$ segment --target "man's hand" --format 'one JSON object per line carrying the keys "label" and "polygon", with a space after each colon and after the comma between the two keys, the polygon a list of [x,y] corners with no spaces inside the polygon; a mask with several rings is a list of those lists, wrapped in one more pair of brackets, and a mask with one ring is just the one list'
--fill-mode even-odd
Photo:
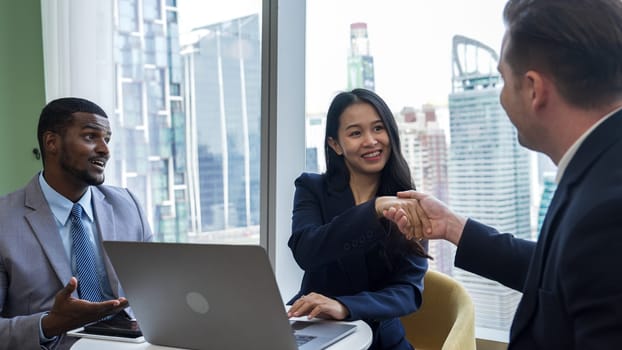
{"label": "man's hand", "polygon": [[91,322],[99,320],[109,315],[114,314],[119,312],[128,306],[128,302],[126,298],[121,298],[100,302],[91,302],[75,298],[71,296],[72,292],[77,288],[77,281],[75,277],[72,277],[66,286],[56,294],[54,303],[48,315],[44,316],[41,323],[44,335],[48,338],[55,337],[72,329],[80,327]]}
{"label": "man's hand", "polygon": [[422,208],[418,200],[406,197],[401,197],[384,196],[376,198],[376,211],[379,217],[384,217],[395,222],[407,239],[421,239],[424,234],[424,230],[431,230],[431,223],[425,212]]}
{"label": "man's hand", "polygon": [[288,317],[295,317],[306,316],[310,319],[316,317],[325,319],[344,320],[349,314],[349,312],[345,306],[338,301],[317,293],[311,293],[301,297],[292,305],[288,311]]}
{"label": "man's hand", "polygon": [[[424,213],[423,217],[425,217],[430,221],[420,230],[415,230],[415,238],[420,239],[445,239],[457,245],[461,237],[466,222],[465,218],[454,213],[443,203],[432,196],[414,191],[405,191],[396,193],[398,198],[417,200]],[[420,219],[415,219],[412,212],[398,208],[390,208],[384,212],[384,216],[388,219],[396,223],[401,232],[407,237],[413,232],[412,223],[419,225]],[[421,231],[421,235],[416,234]]]}

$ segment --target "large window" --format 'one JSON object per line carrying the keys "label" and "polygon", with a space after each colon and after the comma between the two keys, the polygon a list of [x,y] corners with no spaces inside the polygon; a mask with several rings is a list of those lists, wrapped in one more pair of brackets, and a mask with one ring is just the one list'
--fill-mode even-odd
{"label": "large window", "polygon": [[[104,106],[110,116],[113,132],[111,147],[113,154],[107,173],[107,183],[127,187],[134,191],[146,210],[157,241],[259,243],[261,121],[261,0],[235,1],[222,4],[197,0],[162,1],[158,0],[116,0],[109,2],[86,0],[76,4],[72,1],[46,2],[43,7],[57,16],[47,21],[61,31],[67,29],[69,37],[46,35],[46,42],[56,41],[57,46],[81,53],[60,57],[61,66],[68,66],[68,79],[60,72],[58,80],[71,85],[76,76],[102,87],[97,91],[87,91],[81,86],[72,86],[67,90],[48,91],[48,98],[70,94],[89,98]],[[84,56],[78,48],[93,45],[97,53],[106,52],[100,57]],[[83,30],[77,18],[89,18],[96,23]],[[48,76],[61,70],[48,63],[46,69]],[[86,67],[66,65],[78,58]],[[103,67],[93,71],[92,66]]]}
{"label": "large window", "polygon": [[[337,92],[359,87],[375,90],[391,106],[399,126],[403,150],[418,189],[435,195],[459,212],[527,239],[535,238],[542,180],[551,166],[532,167],[536,156],[518,145],[515,131],[499,103],[499,92],[503,83],[497,71],[498,56],[504,30],[501,13],[505,2],[497,0],[386,1],[382,2],[353,0],[307,0],[306,55],[306,139],[307,171],[324,171],[323,141],[326,111],[332,98]],[[431,268],[454,276],[467,288],[476,306],[476,321],[479,333],[498,330],[503,340],[511,322],[520,294],[493,282],[453,267],[454,248],[449,242],[430,242]]]}

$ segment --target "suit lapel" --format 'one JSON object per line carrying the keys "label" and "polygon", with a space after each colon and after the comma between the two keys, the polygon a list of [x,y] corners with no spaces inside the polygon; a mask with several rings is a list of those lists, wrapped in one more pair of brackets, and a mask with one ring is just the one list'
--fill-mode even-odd
{"label": "suit lapel", "polygon": [[511,330],[510,341],[514,340],[529,323],[537,304],[538,292],[551,243],[556,233],[558,218],[569,198],[573,187],[587,174],[593,163],[597,161],[601,154],[614,144],[622,133],[622,111],[619,111],[606,120],[594,130],[584,141],[568,165],[552,200],[544,220],[537,246],[531,261],[530,267],[523,290],[525,292],[518,307]]}
{"label": "suit lapel", "polygon": [[537,305],[538,294],[538,290],[541,283],[542,275],[545,266],[547,254],[552,240],[555,234],[556,218],[566,202],[568,192],[566,188],[559,186],[555,193],[545,217],[542,227],[537,246],[532,259],[523,290],[524,294],[517,309],[511,329],[510,336],[511,341],[528,325],[532,315]]}
{"label": "suit lapel", "polygon": [[354,199],[351,191],[348,187],[341,191],[334,189],[329,186],[327,189],[327,196],[325,202],[325,206],[329,221],[333,217],[339,215],[347,208],[354,206]]}
{"label": "suit lapel", "polygon": [[33,211],[24,216],[31,228],[33,233],[41,245],[43,251],[62,285],[66,284],[72,276],[71,265],[61,239],[60,234],[57,229],[57,224],[54,217],[44,196],[39,184],[39,173],[27,184],[25,191],[25,206]]}
{"label": "suit lapel", "polygon": [[99,234],[100,244],[104,253],[103,258],[108,278],[112,291],[117,297],[123,295],[117,278],[111,263],[107,255],[103,249],[103,245],[100,241],[109,240],[118,240],[118,234],[115,229],[115,218],[112,207],[104,194],[100,191],[98,187],[92,186],[92,203],[94,210],[95,221],[96,221]]}
{"label": "suit lapel", "polygon": [[101,240],[113,240],[117,239],[117,233],[115,230],[115,219],[112,206],[107,200],[105,196],[97,187],[93,186],[92,189],[92,203],[94,210],[94,214],[99,234]]}

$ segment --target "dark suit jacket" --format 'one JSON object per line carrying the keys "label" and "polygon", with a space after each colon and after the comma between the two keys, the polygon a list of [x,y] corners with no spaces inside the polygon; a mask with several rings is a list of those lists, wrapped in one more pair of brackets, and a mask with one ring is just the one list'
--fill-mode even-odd
{"label": "dark suit jacket", "polygon": [[[39,349],[39,320],[43,312],[50,311],[55,295],[68,282],[72,275],[70,261],[63,246],[56,222],[40,187],[37,174],[24,188],[0,198],[0,350],[25,349]],[[146,241],[152,239],[152,233],[140,205],[128,190],[109,186],[92,187],[92,198],[95,220],[102,240],[127,240]],[[108,259],[104,259],[112,291],[118,296],[120,291],[119,282]],[[51,346],[67,347],[69,339],[60,339]]]}
{"label": "dark suit jacket", "polygon": [[300,291],[290,302],[294,301],[303,294],[314,292],[336,299],[348,308],[351,320],[361,319],[367,322],[375,332],[371,349],[411,349],[404,337],[404,331],[398,317],[415,311],[421,305],[424,275],[427,269],[427,260],[410,253],[398,253],[395,247],[388,247],[386,225],[376,218],[375,200],[356,206],[350,188],[340,192],[329,188],[324,175],[312,174],[303,174],[295,182],[296,188],[293,214],[292,235],[288,243],[299,266],[305,271]]}
{"label": "dark suit jacket", "polygon": [[524,293],[516,313],[511,330],[509,349],[622,349],[622,275],[620,271],[620,258],[622,254],[622,112],[618,112],[600,125],[586,138],[569,164],[560,182],[548,211],[537,243],[517,239],[508,234],[499,234],[493,229],[472,220],[468,221],[458,246],[455,262],[457,266],[495,280]]}

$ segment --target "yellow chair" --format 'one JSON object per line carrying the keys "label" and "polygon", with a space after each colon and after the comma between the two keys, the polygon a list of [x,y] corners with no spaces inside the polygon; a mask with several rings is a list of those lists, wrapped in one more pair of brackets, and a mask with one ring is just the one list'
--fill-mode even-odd
{"label": "yellow chair", "polygon": [[428,270],[424,278],[424,285],[423,302],[421,308],[417,311],[401,318],[401,322],[405,328],[407,340],[418,350],[476,350],[474,318],[474,307],[471,299],[464,287],[456,280],[440,272]]}

